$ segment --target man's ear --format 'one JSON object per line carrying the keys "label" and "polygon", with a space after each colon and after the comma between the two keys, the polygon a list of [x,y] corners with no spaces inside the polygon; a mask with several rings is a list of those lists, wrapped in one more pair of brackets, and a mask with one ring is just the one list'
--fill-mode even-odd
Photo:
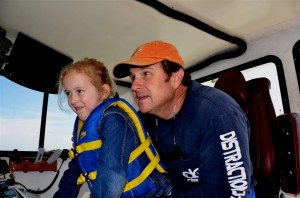
{"label": "man's ear", "polygon": [[179,69],[177,72],[173,73],[173,83],[175,87],[175,88],[180,87],[178,86],[182,84],[182,80],[184,76],[184,72],[183,69]]}
{"label": "man's ear", "polygon": [[101,91],[101,95],[102,99],[106,99],[109,98],[111,89],[109,85],[107,84],[103,84],[102,87]]}

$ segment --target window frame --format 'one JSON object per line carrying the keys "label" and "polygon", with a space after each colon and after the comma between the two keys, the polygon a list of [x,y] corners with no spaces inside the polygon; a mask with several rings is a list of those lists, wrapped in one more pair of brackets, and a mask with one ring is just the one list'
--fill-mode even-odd
{"label": "window frame", "polygon": [[233,70],[238,70],[240,71],[256,67],[265,64],[269,63],[273,63],[275,64],[278,76],[278,81],[279,83],[283,108],[283,113],[289,113],[290,111],[290,107],[287,89],[286,83],[283,66],[282,61],[276,56],[272,55],[269,55],[262,57],[252,61],[244,63],[216,73],[199,78],[195,79],[196,81],[200,83],[207,82],[207,81],[219,78],[222,74],[228,71]]}
{"label": "window frame", "polygon": [[[298,83],[299,91],[300,93],[300,40],[298,40],[293,47],[292,52],[293,54],[294,62],[296,73]],[[297,66],[298,64],[298,68]]]}

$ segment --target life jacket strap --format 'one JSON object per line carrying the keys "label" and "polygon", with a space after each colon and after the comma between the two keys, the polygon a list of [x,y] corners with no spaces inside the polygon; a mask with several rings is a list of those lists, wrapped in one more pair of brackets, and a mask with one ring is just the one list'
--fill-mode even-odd
{"label": "life jacket strap", "polygon": [[150,146],[151,142],[151,140],[149,136],[145,141],[141,144],[130,154],[129,161],[128,163],[131,163],[133,161],[143,152]]}
{"label": "life jacket strap", "polygon": [[[148,156],[148,157],[150,160],[151,161],[156,160],[157,157],[159,162],[160,160],[160,158],[158,153],[155,148],[155,155],[156,153],[155,157],[152,151],[151,151],[149,147],[145,150],[145,151]],[[158,162],[156,168],[160,173],[167,173],[167,172]]]}
{"label": "life jacket strap", "polygon": [[78,155],[74,153],[77,152],[73,149],[75,148],[71,148],[68,153],[70,159],[73,160],[71,159],[76,158],[74,157]]}
{"label": "life jacket strap", "polygon": [[[146,139],[146,135],[149,137],[149,135],[148,133],[144,134],[142,125],[136,114],[125,102],[118,101],[113,103],[109,106],[115,106],[117,105],[125,111],[131,119],[136,127],[141,144],[143,144]],[[155,149],[155,156],[154,153],[149,148],[145,150],[145,151],[148,157],[151,161],[156,157],[159,155]],[[162,173],[166,173],[167,171],[158,163],[156,167],[157,170]]]}
{"label": "life jacket strap", "polygon": [[138,177],[133,180],[129,182],[125,185],[124,192],[126,192],[134,188],[143,182],[151,173],[156,167],[158,164],[160,160],[158,154],[145,168]]}
{"label": "life jacket strap", "polygon": [[83,143],[75,147],[75,150],[73,147],[69,152],[69,154],[68,152],[70,158],[73,159],[73,158],[78,156],[80,153],[101,148],[102,144],[102,140],[100,139],[98,140],[97,140],[89,142]]}
{"label": "life jacket strap", "polygon": [[77,180],[77,185],[80,185],[86,182],[91,182],[91,181],[96,179],[97,173],[96,171],[93,171],[89,173],[81,173]]}
{"label": "life jacket strap", "polygon": [[97,149],[101,148],[102,144],[102,140],[100,139],[93,141],[80,144],[81,145],[76,146],[76,150],[79,155],[80,153],[88,151]]}

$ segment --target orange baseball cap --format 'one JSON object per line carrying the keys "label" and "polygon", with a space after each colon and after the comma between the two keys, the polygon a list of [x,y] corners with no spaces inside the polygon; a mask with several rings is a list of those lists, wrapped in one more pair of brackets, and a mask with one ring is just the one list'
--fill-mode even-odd
{"label": "orange baseball cap", "polygon": [[175,46],[171,44],[158,40],[152,42],[143,44],[138,47],[134,52],[130,59],[126,61],[124,61],[114,66],[113,71],[113,75],[117,78],[121,78],[125,77],[129,75],[129,68],[133,66],[146,66],[154,64],[160,62],[164,60],[168,60],[172,62],[176,63],[183,67],[184,67],[184,62]]}

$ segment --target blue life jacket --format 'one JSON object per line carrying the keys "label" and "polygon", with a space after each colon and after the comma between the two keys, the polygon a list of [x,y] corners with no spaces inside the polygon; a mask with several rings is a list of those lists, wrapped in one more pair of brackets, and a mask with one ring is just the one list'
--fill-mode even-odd
{"label": "blue life jacket", "polygon": [[[96,168],[99,157],[99,151],[101,148],[102,142],[99,138],[98,127],[99,120],[106,109],[111,106],[117,106],[127,113],[129,117],[133,122],[139,137],[140,144],[136,149],[131,152],[126,173],[126,178],[128,182],[126,184],[123,191],[122,197],[130,197],[134,196],[139,197],[146,193],[144,189],[149,189],[149,184],[152,190],[156,190],[157,188],[153,183],[149,177],[152,171],[155,169],[162,173],[166,173],[164,165],[160,162],[160,158],[151,141],[150,137],[144,128],[134,108],[126,101],[120,98],[110,98],[102,103],[93,110],[85,122],[80,121],[78,117],[76,118],[73,132],[74,142],[74,148],[71,149],[69,153],[70,158],[78,157],[79,166],[81,167],[82,173],[77,180],[77,184],[80,185],[86,182],[91,190],[94,181],[97,175]],[[144,151],[149,159],[149,163],[146,167],[142,165],[139,157]]]}

